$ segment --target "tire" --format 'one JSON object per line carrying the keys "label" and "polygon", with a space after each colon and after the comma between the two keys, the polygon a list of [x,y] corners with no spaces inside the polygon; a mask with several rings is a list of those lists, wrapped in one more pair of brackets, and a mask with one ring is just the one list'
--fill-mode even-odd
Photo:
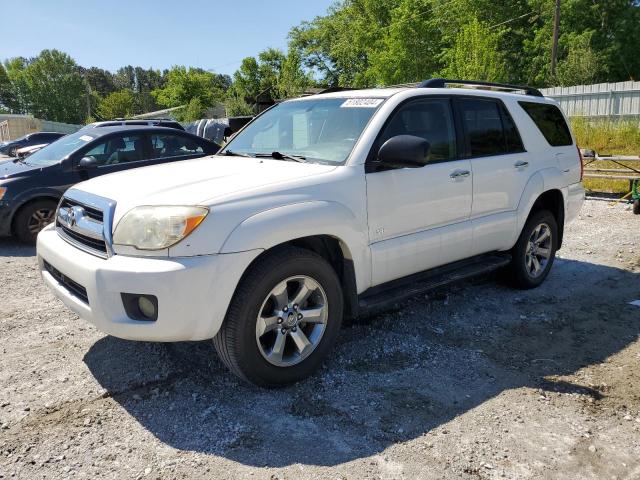
{"label": "tire", "polygon": [[38,200],[28,204],[20,209],[16,215],[13,225],[14,232],[20,241],[29,244],[35,244],[37,235],[45,226],[54,221],[57,204],[51,200]]}
{"label": "tire", "polygon": [[[520,289],[529,289],[537,287],[545,280],[553,264],[558,244],[558,226],[554,216],[549,210],[541,210],[532,214],[526,223],[515,246],[512,250],[512,260],[508,268],[508,278],[511,285]],[[534,245],[532,253],[530,242]]]}
{"label": "tire", "polygon": [[[340,330],[343,313],[343,294],[338,276],[330,264],[320,256],[307,250],[293,247],[284,247],[267,253],[248,269],[236,290],[221,328],[213,341],[219,356],[232,373],[244,380],[262,387],[279,387],[294,383],[311,375],[320,365],[334,344]],[[304,283],[310,293],[305,300],[302,287]],[[303,300],[300,305],[294,304],[298,293]],[[304,344],[303,337],[307,339],[309,345]],[[314,319],[305,323],[304,318]]]}
{"label": "tire", "polygon": [[640,199],[636,199],[638,200],[634,200],[633,205],[633,213],[637,215],[640,215]]}

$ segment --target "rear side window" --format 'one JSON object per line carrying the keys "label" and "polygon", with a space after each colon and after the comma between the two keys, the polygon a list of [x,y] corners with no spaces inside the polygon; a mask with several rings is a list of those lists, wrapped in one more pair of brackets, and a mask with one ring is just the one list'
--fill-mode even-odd
{"label": "rear side window", "polygon": [[468,157],[479,157],[523,152],[524,148],[519,134],[514,122],[501,103],[490,99],[463,98],[458,100],[458,108],[465,128]]}
{"label": "rear side window", "polygon": [[202,146],[197,143],[193,138],[186,137],[168,134],[151,134],[151,140],[153,151],[153,158],[163,158],[199,154],[204,153]]}
{"label": "rear side window", "polygon": [[570,131],[559,108],[555,105],[521,101],[519,104],[531,118],[551,146],[568,146],[573,144]]}

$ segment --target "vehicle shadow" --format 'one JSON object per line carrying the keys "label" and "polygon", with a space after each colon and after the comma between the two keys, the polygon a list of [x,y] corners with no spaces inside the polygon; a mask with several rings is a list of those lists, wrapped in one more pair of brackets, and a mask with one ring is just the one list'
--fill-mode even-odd
{"label": "vehicle shadow", "polygon": [[7,257],[27,257],[36,255],[36,251],[35,246],[26,245],[11,237],[4,237],[0,239],[0,256]]}
{"label": "vehicle shadow", "polygon": [[640,309],[627,303],[640,296],[640,275],[616,268],[577,261],[559,260],[547,282],[537,290],[515,291],[491,281],[480,284],[451,287],[443,297],[454,301],[416,299],[394,313],[385,313],[347,326],[337,348],[320,372],[302,383],[280,390],[257,389],[237,381],[216,358],[211,342],[160,344],[129,342],[107,336],[94,344],[83,358],[97,380],[122,407],[161,441],[178,449],[214,454],[251,466],[283,467],[294,463],[329,466],[377,454],[392,444],[416,438],[511,388],[529,387],[583,396],[585,401],[598,402],[608,394],[595,387],[575,384],[558,376],[569,375],[586,366],[600,362],[625,348],[640,335]]}

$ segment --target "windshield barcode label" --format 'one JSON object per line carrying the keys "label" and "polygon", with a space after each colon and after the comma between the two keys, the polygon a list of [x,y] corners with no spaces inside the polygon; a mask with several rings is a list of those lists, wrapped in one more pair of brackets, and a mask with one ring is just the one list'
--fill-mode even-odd
{"label": "windshield barcode label", "polygon": [[341,106],[341,108],[374,108],[380,105],[383,101],[383,99],[369,98],[352,98],[345,101]]}

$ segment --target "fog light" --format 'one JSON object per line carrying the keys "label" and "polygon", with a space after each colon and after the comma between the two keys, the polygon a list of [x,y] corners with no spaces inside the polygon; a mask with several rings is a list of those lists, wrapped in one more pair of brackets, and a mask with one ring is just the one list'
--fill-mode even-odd
{"label": "fog light", "polygon": [[146,318],[150,319],[154,319],[157,317],[157,313],[156,308],[153,302],[148,298],[144,296],[140,296],[138,300],[138,307],[140,311]]}
{"label": "fog light", "polygon": [[133,320],[142,321],[156,321],[158,317],[158,300],[156,296],[144,294],[126,293],[121,293],[124,309],[128,317]]}

